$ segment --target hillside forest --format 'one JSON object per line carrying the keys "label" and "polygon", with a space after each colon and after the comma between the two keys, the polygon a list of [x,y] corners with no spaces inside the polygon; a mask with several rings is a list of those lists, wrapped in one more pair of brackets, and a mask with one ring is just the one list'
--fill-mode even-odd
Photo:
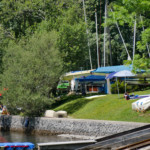
{"label": "hillside forest", "polygon": [[41,116],[45,109],[49,107],[54,100],[56,93],[56,87],[61,75],[67,72],[81,70],[81,68],[84,70],[96,69],[98,67],[97,58],[99,55],[99,65],[104,66],[121,65],[125,63],[132,63],[135,67],[149,71],[150,65],[150,51],[149,47],[150,37],[150,0],[6,0],[0,0],[0,86],[2,95],[1,102],[8,107],[11,114],[17,114],[18,108],[21,108],[24,115]]}

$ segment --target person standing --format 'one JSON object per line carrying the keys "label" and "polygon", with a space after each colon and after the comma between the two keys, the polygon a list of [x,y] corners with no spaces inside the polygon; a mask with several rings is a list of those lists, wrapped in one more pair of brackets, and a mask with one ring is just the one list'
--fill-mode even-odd
{"label": "person standing", "polygon": [[0,114],[5,115],[9,115],[8,111],[5,105],[2,110],[2,113]]}

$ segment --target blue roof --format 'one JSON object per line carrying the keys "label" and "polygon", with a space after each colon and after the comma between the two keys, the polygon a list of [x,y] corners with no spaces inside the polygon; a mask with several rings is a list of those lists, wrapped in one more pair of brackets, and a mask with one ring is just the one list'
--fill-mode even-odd
{"label": "blue roof", "polygon": [[101,81],[105,80],[105,76],[94,75],[90,75],[90,76],[79,78],[76,79],[80,81],[80,82],[87,81]]}
{"label": "blue roof", "polygon": [[131,71],[132,69],[132,65],[127,66],[123,65],[118,65],[120,66],[110,66],[104,67],[100,67],[93,71],[91,72],[96,73],[109,73],[116,72],[124,70],[128,70]]}

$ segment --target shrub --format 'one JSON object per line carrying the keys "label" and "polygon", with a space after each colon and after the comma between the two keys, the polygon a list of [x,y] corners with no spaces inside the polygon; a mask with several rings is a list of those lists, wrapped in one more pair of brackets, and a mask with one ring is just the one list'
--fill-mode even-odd
{"label": "shrub", "polygon": [[62,64],[59,52],[56,47],[57,36],[55,32],[45,33],[40,34],[36,34],[25,44],[20,44],[11,43],[8,48],[8,49],[4,58],[4,72],[2,76],[2,87],[9,88],[3,95],[4,97],[2,101],[4,105],[7,105],[9,110],[12,115],[18,113],[17,108],[22,108],[23,115],[34,116],[40,116],[44,111],[53,101],[52,96],[52,90],[56,87],[62,72]]}
{"label": "shrub", "polygon": [[[111,85],[111,92],[114,94],[118,93],[118,89],[119,89],[119,93],[124,93],[125,89],[125,82],[123,81],[124,82],[116,81],[115,83]],[[127,84],[126,83],[126,85],[127,85]]]}
{"label": "shrub", "polygon": [[[136,91],[139,91],[140,90],[140,86],[138,85],[129,85],[123,81],[117,81],[116,82],[115,83],[111,85],[111,92],[114,94],[118,93],[118,92],[117,85],[118,86],[119,90],[119,93],[125,93],[125,83],[126,85],[126,91],[129,93]],[[117,82],[118,82],[118,85],[117,84]]]}

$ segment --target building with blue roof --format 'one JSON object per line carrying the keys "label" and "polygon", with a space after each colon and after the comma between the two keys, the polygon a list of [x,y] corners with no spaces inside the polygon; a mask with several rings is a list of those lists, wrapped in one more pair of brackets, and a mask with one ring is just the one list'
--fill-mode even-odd
{"label": "building with blue roof", "polygon": [[[90,72],[93,73],[102,73],[109,74],[113,72],[117,72],[125,70],[132,71],[133,67],[133,65],[127,65],[129,66],[125,65],[120,65],[116,66],[112,66],[100,67]],[[141,73],[145,72],[145,70],[137,70],[137,72]]]}
{"label": "building with blue roof", "polygon": [[[64,76],[68,79],[66,80],[70,80],[70,83],[73,79],[75,81],[75,85],[76,89],[75,91],[82,91],[82,89],[85,89],[86,92],[94,92],[111,93],[111,84],[113,84],[114,83],[116,79],[112,76],[117,72],[119,72],[124,70],[131,71],[132,71],[133,67],[132,65],[127,65],[129,66],[123,65],[119,65],[117,66],[112,66],[100,67],[94,70],[76,71],[68,73]],[[143,83],[142,84],[140,80],[144,80],[141,78],[143,78],[142,73],[145,71],[143,70],[139,70],[138,73],[138,75],[134,77],[127,77],[126,79],[126,83],[133,85],[145,85],[150,78],[150,77],[145,78]],[[120,81],[124,81],[124,77],[119,77]],[[67,78],[70,77],[70,79]]]}
{"label": "building with blue roof", "polygon": [[95,75],[92,75],[84,77],[80,78],[76,78],[81,82],[85,82],[88,81],[86,82],[91,81],[89,82],[98,81],[105,81],[105,78],[107,77],[103,76]]}
{"label": "building with blue roof", "polygon": [[[124,71],[122,70],[132,71],[133,67],[133,65],[127,65],[129,66],[124,65],[121,65],[117,66],[112,66],[100,67],[90,73],[97,74],[104,74],[108,77],[105,79],[109,80],[108,79],[111,81],[107,81],[107,84],[108,89],[106,93],[111,93],[109,89],[111,89],[108,86],[112,86],[110,85],[114,83],[113,79],[114,81],[113,75],[117,72]],[[137,70],[137,72],[136,76],[132,77],[127,77],[126,79],[126,83],[130,84],[131,85],[138,85],[140,86],[149,85],[148,83],[150,79],[150,76],[147,75],[145,78],[142,74],[146,71],[144,70]],[[123,80],[125,79],[120,77],[120,81],[125,81]]]}
{"label": "building with blue roof", "polygon": [[90,75],[88,76],[83,76],[79,78],[76,78],[75,81],[76,82],[75,85],[79,84],[78,85],[78,88],[77,86],[76,92],[77,90],[78,89],[80,92],[85,93],[83,92],[88,93],[107,93],[107,91],[106,78],[105,80],[106,76],[94,75]]}
{"label": "building with blue roof", "polygon": [[122,71],[125,70],[132,71],[132,65],[127,66],[123,65],[118,65],[120,66],[112,66],[100,67],[93,71],[91,72],[94,73],[109,73],[107,74],[114,72]]}

